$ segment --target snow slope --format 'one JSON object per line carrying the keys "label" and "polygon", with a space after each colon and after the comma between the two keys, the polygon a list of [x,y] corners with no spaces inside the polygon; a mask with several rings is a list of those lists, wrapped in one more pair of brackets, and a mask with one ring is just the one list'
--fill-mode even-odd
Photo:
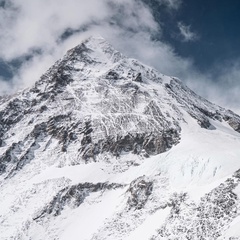
{"label": "snow slope", "polygon": [[156,70],[137,61],[126,57],[117,51],[102,38],[90,38],[73,49],[69,50],[65,56],[51,67],[32,88],[28,89],[2,101],[0,108],[0,239],[42,239],[80,240],[156,239],[240,239],[238,230],[240,210],[239,190],[240,168],[240,117],[232,112],[215,105],[200,97],[193,92],[178,79],[160,74]]}

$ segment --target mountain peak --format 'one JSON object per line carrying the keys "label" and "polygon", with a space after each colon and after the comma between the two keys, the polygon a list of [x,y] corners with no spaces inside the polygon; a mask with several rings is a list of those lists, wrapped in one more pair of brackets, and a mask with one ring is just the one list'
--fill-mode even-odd
{"label": "mountain peak", "polygon": [[213,104],[197,95],[176,78],[166,76],[138,61],[124,56],[103,39],[91,37],[67,52],[65,56],[54,64],[33,87],[5,100],[0,100],[0,185],[1,197],[0,201],[1,235],[2,239],[68,239],[80,238],[85,240],[110,239],[141,239],[143,231],[147,239],[172,239],[176,236],[180,239],[212,239],[225,234],[223,226],[230,226],[232,219],[237,219],[240,202],[234,191],[238,192],[239,185],[240,127],[240,117],[232,112]]}
{"label": "mountain peak", "polygon": [[94,60],[99,62],[102,63],[106,63],[110,62],[113,63],[117,62],[121,59],[125,58],[122,54],[114,49],[111,44],[108,43],[104,38],[100,37],[89,37],[80,44],[72,49],[68,51],[67,55],[80,55],[84,53]]}

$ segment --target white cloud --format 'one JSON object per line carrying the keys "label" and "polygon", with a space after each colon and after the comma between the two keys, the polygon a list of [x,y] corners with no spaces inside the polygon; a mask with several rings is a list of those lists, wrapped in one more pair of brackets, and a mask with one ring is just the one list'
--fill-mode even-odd
{"label": "white cloud", "polygon": [[[6,9],[0,8],[0,58],[7,60],[25,56],[32,53],[32,57],[29,61],[24,62],[13,78],[9,83],[0,80],[0,93],[10,92],[30,86],[57,60],[69,49],[80,43],[84,39],[92,35],[100,35],[105,38],[119,50],[130,57],[136,58],[149,65],[153,66],[164,74],[177,76],[184,80],[200,94],[220,104],[235,107],[234,101],[240,103],[238,95],[238,91],[236,91],[237,81],[232,84],[235,88],[226,89],[225,83],[227,78],[235,80],[240,73],[238,66],[233,67],[228,71],[224,72],[220,80],[221,84],[213,84],[210,80],[212,75],[203,75],[196,71],[191,59],[185,59],[178,56],[169,44],[159,41],[152,41],[151,34],[161,33],[161,29],[154,19],[151,11],[145,4],[138,0],[63,0],[8,0]],[[196,40],[196,34],[192,32],[190,26],[186,26],[180,22],[178,25],[184,39],[188,41],[192,40]],[[176,11],[181,5],[181,0],[159,0],[159,4],[165,4],[171,10]],[[60,36],[68,29],[77,30],[81,28],[85,29],[82,31],[76,31],[73,35],[66,39],[60,41]],[[40,50],[37,54],[33,54],[33,50]]]}
{"label": "white cloud", "polygon": [[95,23],[100,28],[108,22],[119,25],[128,30],[141,31],[157,31],[158,26],[148,8],[139,1],[135,0],[90,0],[86,1],[82,0],[23,0],[9,0],[10,5],[7,9],[1,10],[0,19],[1,24],[0,29],[0,52],[5,59],[10,59],[18,57],[30,52],[34,49],[51,50],[56,46],[58,38],[63,34],[66,29],[78,29]]}
{"label": "white cloud", "polygon": [[[0,8],[0,57],[9,61],[13,59],[33,54],[30,61],[24,63],[13,79],[17,86],[24,87],[31,84],[38,79],[41,74],[70,48],[79,43],[88,36],[97,34],[102,35],[107,39],[109,38],[115,41],[123,41],[117,37],[123,34],[123,32],[128,33],[132,32],[139,33],[143,32],[146,33],[159,31],[158,25],[154,20],[150,10],[140,1],[136,0],[90,0],[86,1],[82,0],[20,0],[8,0],[5,8]],[[86,26],[86,30],[82,33],[76,33],[66,41],[59,41],[61,35],[68,29],[79,29]],[[34,50],[39,50],[40,54],[34,55]]]}
{"label": "white cloud", "polygon": [[203,74],[191,68],[189,73],[185,75],[184,79],[186,84],[193,90],[201,96],[218,105],[234,111],[240,115],[240,101],[239,97],[240,87],[239,83],[240,69],[240,59],[230,63],[220,64],[212,69],[208,74]]}
{"label": "white cloud", "polygon": [[9,95],[7,94],[12,93],[14,92],[13,87],[15,90],[16,91],[17,90],[13,84],[12,83],[0,78],[0,94],[2,95],[6,95],[4,94]]}
{"label": "white cloud", "polygon": [[179,30],[183,41],[187,42],[192,41],[198,40],[199,37],[198,34],[197,34],[191,30],[191,27],[182,23],[183,22],[179,22],[178,25]]}
{"label": "white cloud", "polygon": [[64,30],[70,27],[73,28],[77,28],[92,21],[96,21],[100,22],[111,15],[111,14],[105,1],[90,0],[86,1],[67,0],[69,1],[61,0],[12,0],[10,7],[5,10],[2,10],[1,18],[0,45],[0,50],[5,58],[9,59],[23,55],[35,48],[40,48],[47,49],[52,47],[56,44],[56,40]]}

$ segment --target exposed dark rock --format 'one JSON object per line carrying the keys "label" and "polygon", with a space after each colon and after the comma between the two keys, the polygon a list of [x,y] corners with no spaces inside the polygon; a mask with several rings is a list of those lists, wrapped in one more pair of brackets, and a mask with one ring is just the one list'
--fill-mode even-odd
{"label": "exposed dark rock", "polygon": [[188,88],[179,83],[179,82],[180,81],[175,79],[173,82],[172,80],[170,84],[165,84],[166,89],[170,95],[172,95],[182,106],[190,115],[190,116],[194,118],[201,127],[204,128],[211,130],[214,129],[209,120],[210,119],[222,121],[223,112],[222,114],[220,111],[224,109],[219,108],[219,110],[217,110],[206,106],[210,105],[210,102],[200,97]]}
{"label": "exposed dark rock", "polygon": [[[7,178],[12,177],[17,171],[21,169],[32,160],[34,159],[34,151],[39,148],[39,143],[43,141],[46,136],[46,125],[47,124],[43,123],[35,126],[32,132],[28,135],[24,141],[21,141],[17,143],[13,143],[0,158],[0,175],[7,173],[6,179]],[[32,143],[26,150],[23,143],[26,142],[31,141]]]}
{"label": "exposed dark rock", "polygon": [[[63,92],[66,86],[74,80],[71,77],[73,72],[77,70],[72,67],[73,63],[80,60],[86,63],[92,64],[93,60],[92,59],[88,57],[87,53],[93,51],[86,47],[85,43],[83,43],[68,51],[67,56],[68,57],[64,57],[61,61],[57,61],[44,75],[42,75],[39,81],[35,83],[35,85],[30,91],[34,93],[38,93],[39,99],[39,101],[44,101],[48,99],[52,98],[56,95]],[[47,82],[47,89],[46,87],[43,92],[41,89],[41,86],[46,82]]]}
{"label": "exposed dark rock", "polygon": [[26,164],[30,163],[30,161],[34,159],[34,151],[40,147],[37,142],[38,141],[34,141],[24,155],[17,160],[16,165],[12,168],[10,172],[7,176],[6,178],[7,178],[11,177],[16,174],[17,171],[23,168]]}
{"label": "exposed dark rock", "polygon": [[203,128],[207,129],[211,129],[211,125],[208,119],[206,118],[202,118],[201,120],[197,119],[198,124]]}
{"label": "exposed dark rock", "polygon": [[138,82],[143,82],[141,73],[136,74],[138,75],[132,80]]}
{"label": "exposed dark rock", "polygon": [[48,109],[46,105],[42,105],[44,106],[41,106],[40,111],[41,113],[47,110]]}
{"label": "exposed dark rock", "polygon": [[212,119],[214,119],[215,115],[215,113],[211,112],[206,109],[204,109],[198,106],[193,106],[206,116]]}
{"label": "exposed dark rock", "polygon": [[5,146],[5,142],[1,139],[0,140],[0,147],[1,147]]}
{"label": "exposed dark rock", "polygon": [[127,83],[122,85],[121,86],[121,90],[124,94],[125,93],[129,91],[129,89],[134,89],[136,93],[139,89],[139,87],[136,83],[130,82]]}
{"label": "exposed dark rock", "polygon": [[0,139],[4,134],[6,132],[13,126],[21,120],[28,111],[27,110],[30,106],[31,105],[29,101],[25,100],[19,100],[18,98],[14,98],[16,99],[11,100],[4,109],[0,113]]}
{"label": "exposed dark rock", "polygon": [[18,158],[16,156],[17,153],[21,152],[22,141],[17,143],[13,143],[0,158],[0,175],[1,175],[7,171],[7,167],[11,164],[16,164],[18,162]]}
{"label": "exposed dark rock", "polygon": [[111,79],[115,80],[119,79],[119,74],[117,72],[113,71],[109,71],[106,76],[107,79]]}
{"label": "exposed dark rock", "polygon": [[82,125],[78,122],[72,122],[71,118],[71,114],[65,114],[67,115],[62,114],[64,115],[58,115],[53,117],[48,120],[47,125],[47,131],[49,135],[51,135],[59,140],[59,142],[62,146],[62,151],[65,152],[67,151],[68,145],[72,142],[77,140],[79,138],[78,137],[75,131],[77,130],[75,129],[79,129],[79,125]]}
{"label": "exposed dark rock", "polygon": [[234,191],[234,189],[240,184],[240,170],[235,172],[235,174],[203,197],[198,205],[188,201],[188,196],[185,194],[182,195],[176,194],[170,199],[169,205],[172,209],[170,215],[164,225],[159,230],[157,235],[152,238],[152,240],[156,240],[164,238],[171,239],[177,235],[179,239],[185,240],[186,239],[216,239],[221,236],[224,229],[230,222],[239,215],[239,211],[240,201]]}
{"label": "exposed dark rock", "polygon": [[224,117],[225,119],[232,128],[236,131],[240,133],[240,120],[239,120],[232,117],[226,116]]}
{"label": "exposed dark rock", "polygon": [[142,209],[143,208],[152,192],[153,186],[153,182],[149,181],[143,176],[136,179],[132,182],[131,183],[129,188],[128,191],[130,195],[127,202],[129,208],[140,209]]}
{"label": "exposed dark rock", "polygon": [[88,183],[83,183],[64,188],[60,191],[39,215],[34,218],[34,220],[36,220],[50,214],[56,216],[60,215],[62,210],[67,206],[74,208],[75,208],[81,205],[84,201],[86,197],[95,192],[107,190],[113,190],[115,189],[124,187],[124,185],[115,183],[110,183],[106,182],[102,183],[96,183],[96,184],[86,182]]}
{"label": "exposed dark rock", "polygon": [[110,137],[100,140],[96,143],[92,143],[91,136],[89,135],[84,135],[82,142],[82,146],[79,150],[82,154],[83,159],[87,160],[90,158],[94,158],[94,156],[100,153],[106,152],[110,152],[114,156],[118,157],[124,152],[131,152],[135,154],[140,154],[144,151],[148,155],[155,155],[163,152],[171,148],[174,144],[178,143],[179,139],[179,134],[175,129],[171,129],[160,133],[152,133],[132,134],[128,134],[124,136]]}

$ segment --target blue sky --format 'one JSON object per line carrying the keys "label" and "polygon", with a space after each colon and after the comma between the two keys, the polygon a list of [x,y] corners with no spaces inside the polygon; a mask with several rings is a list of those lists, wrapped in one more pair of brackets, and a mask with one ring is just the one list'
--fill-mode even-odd
{"label": "blue sky", "polygon": [[20,89],[31,86],[44,72],[70,48],[74,47],[87,37],[93,35],[101,35],[127,56],[136,58],[165,74],[178,77],[199,94],[216,103],[240,112],[240,101],[239,97],[240,85],[239,79],[240,71],[240,49],[239,45],[240,31],[238,24],[240,19],[240,2],[236,0],[229,1],[225,0],[149,0],[53,0],[6,0],[0,2],[0,94],[12,93]]}
{"label": "blue sky", "polygon": [[[159,17],[160,22],[163,22],[163,37],[165,41],[170,43],[175,49],[177,54],[183,57],[188,57],[193,58],[195,66],[202,71],[211,71],[211,69],[222,62],[233,61],[239,58],[240,54],[240,49],[239,45],[240,39],[240,29],[239,25],[240,19],[240,1],[236,0],[226,1],[228,0],[198,0],[194,1],[190,0],[183,0],[181,6],[178,11],[173,12],[165,11]],[[192,41],[181,41],[181,36],[177,33],[176,22],[183,23],[198,36]],[[160,7],[156,3],[154,12],[157,20],[157,13],[161,12]]]}

